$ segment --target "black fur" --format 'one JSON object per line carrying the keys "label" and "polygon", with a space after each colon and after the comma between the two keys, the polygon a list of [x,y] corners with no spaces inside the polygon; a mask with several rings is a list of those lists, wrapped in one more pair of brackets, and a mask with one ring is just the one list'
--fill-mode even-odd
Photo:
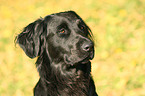
{"label": "black fur", "polygon": [[40,77],[40,78],[37,84],[34,89],[34,96],[97,96],[97,93],[95,91],[95,86],[92,78],[90,73],[91,71],[91,64],[89,60],[94,58],[94,44],[92,40],[92,34],[90,29],[89,28],[81,18],[73,11],[67,11],[46,16],[45,18],[41,18],[30,24],[24,28],[23,32],[18,35],[17,38],[17,42],[24,51],[26,55],[32,58],[38,57],[36,64]]}

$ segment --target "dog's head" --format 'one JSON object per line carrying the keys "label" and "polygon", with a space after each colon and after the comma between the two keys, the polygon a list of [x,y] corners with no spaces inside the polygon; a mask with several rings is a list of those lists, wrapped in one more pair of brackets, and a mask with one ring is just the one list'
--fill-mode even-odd
{"label": "dog's head", "polygon": [[93,58],[94,54],[94,44],[91,38],[92,38],[91,30],[89,28],[84,22],[75,12],[71,11],[66,11],[68,12],[63,12],[50,15],[46,16],[45,18],[41,18],[30,24],[24,28],[23,32],[18,35],[17,38],[17,42],[24,51],[28,57],[33,58],[42,55],[44,51],[45,52],[47,53],[50,61],[55,63],[64,62],[67,64],[71,64],[72,65],[80,62],[82,63],[86,63],[91,59]]}

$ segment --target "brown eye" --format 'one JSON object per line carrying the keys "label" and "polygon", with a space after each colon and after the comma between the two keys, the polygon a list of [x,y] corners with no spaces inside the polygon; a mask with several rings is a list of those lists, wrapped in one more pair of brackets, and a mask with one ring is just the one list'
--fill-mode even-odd
{"label": "brown eye", "polygon": [[84,31],[85,30],[85,26],[84,25],[80,25],[80,29]]}
{"label": "brown eye", "polygon": [[81,27],[82,31],[84,28],[82,25]]}
{"label": "brown eye", "polygon": [[65,34],[65,29],[63,28],[59,30],[59,33],[63,34],[64,32]]}
{"label": "brown eye", "polygon": [[56,32],[57,30],[57,35],[60,37],[65,37],[69,36],[70,32],[71,32],[67,24],[65,23],[63,23],[58,26]]}
{"label": "brown eye", "polygon": [[85,25],[80,23],[79,22],[78,27],[83,31],[85,31]]}

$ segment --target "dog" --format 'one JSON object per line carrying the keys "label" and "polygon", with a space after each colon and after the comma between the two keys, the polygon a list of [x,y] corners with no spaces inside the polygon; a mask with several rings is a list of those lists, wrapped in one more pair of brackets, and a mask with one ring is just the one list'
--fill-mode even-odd
{"label": "dog", "polygon": [[23,29],[22,33],[18,34],[16,41],[17,44],[21,47],[28,57],[33,58],[37,57],[36,66],[38,70],[40,77],[39,81],[38,82],[34,89],[34,96],[98,96],[98,95],[95,88],[94,82],[92,78],[90,73],[91,71],[91,64],[90,60],[93,59],[94,55],[94,43],[92,37],[92,33],[90,29],[81,18],[78,14],[73,11],[64,11],[66,12],[62,12],[49,15],[43,18],[40,18],[32,23],[31,23]]}

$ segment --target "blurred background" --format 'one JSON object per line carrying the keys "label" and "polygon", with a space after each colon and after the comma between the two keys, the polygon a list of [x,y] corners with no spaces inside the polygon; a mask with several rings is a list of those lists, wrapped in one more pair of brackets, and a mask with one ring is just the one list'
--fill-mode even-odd
{"label": "blurred background", "polygon": [[99,96],[145,96],[145,1],[143,0],[76,0],[14,0],[0,0],[0,96],[33,96],[33,89],[37,82],[39,77],[35,64],[36,59],[32,59],[28,58],[19,46],[14,43],[15,38],[23,29],[26,26],[30,23],[39,18],[54,13],[70,10],[74,10],[79,14],[92,30],[96,44],[95,58],[92,61],[92,73]]}

